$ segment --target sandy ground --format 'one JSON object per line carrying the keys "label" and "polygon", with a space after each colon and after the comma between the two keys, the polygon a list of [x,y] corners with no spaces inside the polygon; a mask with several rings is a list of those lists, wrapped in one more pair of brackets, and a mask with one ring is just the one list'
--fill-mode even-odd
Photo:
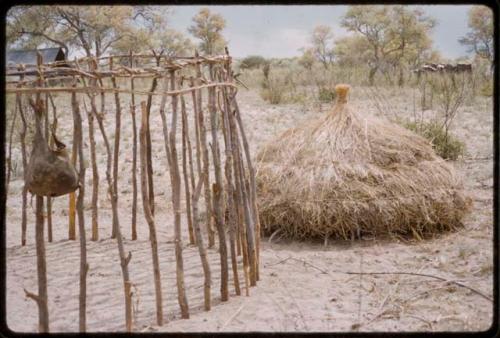
{"label": "sandy ground", "polygon": [[[354,242],[332,241],[328,243],[300,243],[263,238],[261,252],[261,278],[257,286],[250,289],[250,297],[234,295],[234,287],[230,284],[231,296],[229,302],[220,302],[219,256],[216,247],[209,250],[212,272],[213,309],[209,312],[203,311],[203,276],[197,249],[189,245],[184,236],[184,258],[187,292],[191,318],[182,321],[176,295],[172,211],[160,116],[152,113],[153,150],[155,174],[156,214],[166,324],[161,327],[156,326],[150,245],[140,197],[138,203],[138,241],[130,241],[130,215],[132,194],[130,170],[132,139],[130,115],[123,113],[119,193],[120,221],[127,251],[131,251],[130,275],[134,286],[134,327],[136,331],[442,331],[486,331],[492,323],[493,265],[493,121],[491,99],[478,99],[474,105],[462,107],[452,129],[467,144],[467,155],[453,164],[464,177],[466,185],[474,201],[474,210],[467,218],[463,230],[420,242],[391,239],[377,239]],[[100,134],[96,131],[99,157],[100,177],[99,223],[101,240],[94,242],[88,241],[88,261],[90,268],[88,276],[87,327],[89,332],[124,331],[124,305],[121,273],[116,242],[109,238],[111,231],[111,208],[105,194],[105,151]],[[33,301],[25,297],[23,288],[36,293],[37,286],[34,238],[34,206],[28,206],[28,244],[23,247],[20,242],[22,172],[18,169],[11,182],[7,205],[6,233],[7,237],[7,324],[10,329],[19,332],[37,332],[38,313]],[[50,325],[52,332],[73,332],[78,330],[79,241],[67,241],[67,197],[59,197],[53,202],[54,242],[46,244]],[[253,153],[276,134],[306,119],[317,117],[324,113],[328,106],[268,105],[253,91],[240,90],[239,101]],[[387,90],[383,93],[388,110],[385,114],[404,118],[413,114],[412,91]],[[381,115],[367,90],[354,88],[351,99],[352,106],[369,114]],[[86,211],[86,237],[90,239],[91,168],[87,170]],[[72,119],[62,119],[60,136],[67,144],[71,142]],[[110,139],[113,140],[114,108],[109,108],[107,125]],[[13,159],[20,166],[20,149],[15,145]],[[84,135],[88,135],[86,117],[84,117]],[[361,275],[356,272],[383,273]],[[438,276],[444,280],[422,275]],[[471,287],[473,291],[456,283]]]}

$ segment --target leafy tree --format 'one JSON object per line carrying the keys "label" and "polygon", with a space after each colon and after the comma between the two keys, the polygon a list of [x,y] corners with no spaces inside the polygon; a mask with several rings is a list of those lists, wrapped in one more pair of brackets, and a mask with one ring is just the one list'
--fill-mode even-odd
{"label": "leafy tree", "polygon": [[330,27],[324,25],[320,25],[315,27],[312,33],[311,38],[311,42],[312,46],[311,51],[316,59],[327,69],[331,64],[332,66],[334,56],[333,51],[333,34]]}
{"label": "leafy tree", "polygon": [[[363,50],[363,56],[370,69],[368,77],[370,84],[374,84],[374,78],[377,72],[381,71],[388,76],[391,69],[400,68],[400,84],[402,84],[403,63],[414,63],[421,58],[430,48],[432,43],[428,34],[435,24],[434,20],[423,15],[421,11],[408,9],[403,6],[351,6],[341,21],[341,25],[350,31],[354,32],[365,40],[368,50]],[[360,40],[355,43],[360,44]]]}
{"label": "leafy tree", "polygon": [[494,54],[493,35],[494,31],[493,20],[493,14],[490,8],[483,6],[473,6],[468,13],[468,27],[472,30],[463,37],[459,39],[459,42],[464,45],[469,47],[469,52],[475,52],[480,57],[493,62]]}
{"label": "leafy tree", "polygon": [[201,41],[199,46],[201,51],[209,55],[213,55],[224,51],[224,47],[227,43],[222,35],[222,31],[225,27],[226,23],[224,18],[219,14],[213,13],[207,8],[203,8],[192,19],[193,24],[187,30],[195,37]]}
{"label": "leafy tree", "polygon": [[193,45],[190,39],[185,36],[180,32],[173,29],[155,30],[151,31],[143,27],[135,29],[134,33],[128,35],[123,39],[117,42],[114,46],[113,51],[127,53],[125,52],[132,51],[136,53],[153,50],[168,56],[173,56],[186,55],[192,53]]}
{"label": "leafy tree", "polygon": [[240,68],[243,69],[249,69],[258,68],[264,65],[268,62],[264,57],[256,55],[252,55],[243,59],[240,64]]}
{"label": "leafy tree", "polygon": [[134,28],[137,24],[141,25],[159,26],[163,21],[165,8],[161,9],[157,7],[145,6],[56,6],[18,6],[11,8],[7,15],[7,43],[11,46],[23,48],[36,48],[46,45],[56,45],[62,47],[67,55],[70,51],[82,49],[87,56],[100,56],[104,54],[120,41],[136,33]]}
{"label": "leafy tree", "polygon": [[302,66],[309,71],[311,71],[313,67],[315,60],[312,49],[310,48],[306,48],[308,49],[303,49],[303,53],[301,57],[299,58],[298,63]]}

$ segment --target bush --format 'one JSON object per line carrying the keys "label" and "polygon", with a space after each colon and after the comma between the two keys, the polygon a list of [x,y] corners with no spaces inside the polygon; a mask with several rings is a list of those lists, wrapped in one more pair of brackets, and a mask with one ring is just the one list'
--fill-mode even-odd
{"label": "bush", "polygon": [[430,141],[436,153],[444,159],[457,160],[459,156],[463,155],[465,151],[465,144],[453,135],[446,131],[440,124],[435,121],[429,122],[408,122],[404,124],[406,128],[424,137]]}
{"label": "bush", "polygon": [[264,58],[265,57],[254,55],[245,58],[241,61],[240,65],[240,69],[250,69],[259,68],[269,62]]}
{"label": "bush", "polygon": [[491,80],[485,83],[480,87],[479,92],[481,96],[490,97],[493,95],[493,81]]}
{"label": "bush", "polygon": [[336,96],[336,93],[334,89],[329,87],[325,87],[321,86],[323,87],[319,87],[318,97],[319,101],[326,103],[328,103],[334,101]]}

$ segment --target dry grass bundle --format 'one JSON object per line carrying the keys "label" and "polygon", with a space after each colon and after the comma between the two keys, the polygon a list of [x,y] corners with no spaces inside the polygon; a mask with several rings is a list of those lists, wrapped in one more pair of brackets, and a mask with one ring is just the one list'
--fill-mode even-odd
{"label": "dry grass bundle", "polygon": [[440,231],[452,230],[461,225],[461,220],[471,207],[471,199],[465,196],[460,179],[449,164],[436,155],[428,141],[404,128],[384,120],[363,116],[349,109],[347,102],[348,85],[336,85],[337,101],[333,109],[324,117],[287,131],[267,145],[257,156],[258,166],[257,176],[260,218],[264,231],[271,233],[277,230],[290,237],[299,239],[329,236],[346,239],[368,235],[400,235],[421,238]]}

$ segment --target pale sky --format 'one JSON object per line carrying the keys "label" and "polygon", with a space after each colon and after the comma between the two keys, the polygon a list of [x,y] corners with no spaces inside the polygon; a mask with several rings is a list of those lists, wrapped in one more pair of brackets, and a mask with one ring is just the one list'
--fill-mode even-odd
{"label": "pale sky", "polygon": [[[249,55],[261,55],[265,57],[287,57],[298,56],[302,53],[298,49],[307,45],[309,36],[314,27],[318,25],[326,25],[332,27],[335,39],[351,33],[340,27],[340,21],[349,6],[341,5],[290,5],[286,6],[270,5],[219,5],[215,6],[171,6],[173,11],[169,18],[169,26],[184,33],[195,41],[186,28],[191,25],[191,19],[201,8],[207,7],[213,12],[221,14],[226,19],[226,27],[223,34],[229,42],[228,46],[231,55],[235,57],[243,57]],[[466,48],[460,45],[457,40],[467,33],[467,12],[471,6],[467,5],[421,5],[416,7],[421,8],[427,14],[437,19],[438,24],[434,29],[432,36],[434,47],[441,51],[443,57],[452,58],[466,55]]]}

